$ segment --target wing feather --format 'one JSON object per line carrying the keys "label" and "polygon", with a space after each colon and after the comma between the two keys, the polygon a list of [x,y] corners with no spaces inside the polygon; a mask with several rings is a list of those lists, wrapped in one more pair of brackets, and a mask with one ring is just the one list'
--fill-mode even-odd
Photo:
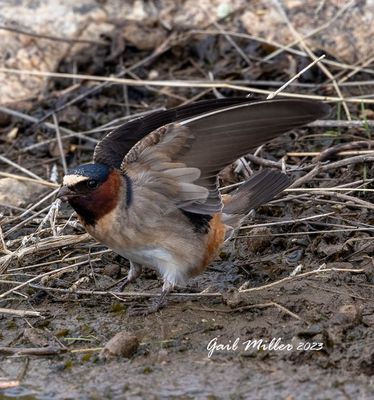
{"label": "wing feather", "polygon": [[155,130],[167,124],[193,117],[204,113],[234,105],[244,103],[248,103],[250,100],[244,97],[233,97],[235,98],[213,99],[205,100],[186,105],[180,106],[175,108],[153,112],[145,116],[129,121],[106,135],[97,145],[94,152],[93,161],[97,163],[101,163],[119,169],[125,155],[131,150],[134,145]]}
{"label": "wing feather", "polygon": [[185,211],[201,214],[211,214],[221,211],[222,204],[217,185],[217,173],[222,169],[250,151],[289,130],[306,124],[327,114],[330,108],[321,103],[304,100],[283,100],[255,102],[235,104],[230,106],[188,118],[178,123],[172,123],[155,130],[136,143],[124,157],[121,168],[124,173],[129,175],[138,186],[154,190]]}
{"label": "wing feather", "polygon": [[209,194],[208,188],[193,183],[200,177],[201,173],[200,169],[195,167],[189,167],[184,163],[177,161],[178,156],[186,151],[190,146],[186,144],[193,139],[190,133],[189,129],[176,124],[171,124],[155,131],[134,146],[126,156],[123,161],[121,167],[121,171],[131,177],[133,183],[137,188],[141,188],[155,192],[162,196],[171,202],[177,207],[182,208],[193,202],[204,203]]}

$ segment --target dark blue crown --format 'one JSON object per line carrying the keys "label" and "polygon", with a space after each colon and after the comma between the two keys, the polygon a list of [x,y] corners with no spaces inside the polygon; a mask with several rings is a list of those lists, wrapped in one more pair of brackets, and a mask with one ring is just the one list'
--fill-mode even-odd
{"label": "dark blue crown", "polygon": [[102,182],[106,181],[110,172],[110,168],[107,166],[103,164],[90,163],[88,164],[82,164],[76,167],[69,170],[68,171],[68,175],[78,175],[82,176]]}

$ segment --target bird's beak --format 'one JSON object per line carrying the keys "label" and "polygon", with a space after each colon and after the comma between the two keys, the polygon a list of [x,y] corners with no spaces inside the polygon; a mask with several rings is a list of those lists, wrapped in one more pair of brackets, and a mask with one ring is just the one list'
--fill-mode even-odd
{"label": "bird's beak", "polygon": [[70,189],[66,186],[62,186],[58,192],[56,197],[60,199],[60,200],[64,202],[68,201],[68,199],[75,196],[75,193]]}

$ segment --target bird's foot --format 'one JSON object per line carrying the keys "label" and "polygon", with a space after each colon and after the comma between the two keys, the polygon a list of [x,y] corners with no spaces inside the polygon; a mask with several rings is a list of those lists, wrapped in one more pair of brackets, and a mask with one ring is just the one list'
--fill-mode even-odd
{"label": "bird's foot", "polygon": [[132,282],[130,281],[129,277],[126,277],[124,281],[118,285],[115,291],[120,293],[123,292],[124,288],[130,283]]}
{"label": "bird's foot", "polygon": [[161,309],[165,307],[167,303],[167,298],[166,298],[169,291],[162,291],[161,296],[147,304],[141,305],[139,304],[132,307],[128,309],[128,314],[132,316],[146,316],[157,312]]}
{"label": "bird's foot", "polygon": [[114,292],[121,293],[126,286],[131,282],[127,276],[119,285],[118,282],[116,282],[113,284],[105,288],[105,290],[111,290],[115,287]]}
{"label": "bird's foot", "polygon": [[130,261],[130,269],[128,275],[123,281],[120,285],[118,285],[115,291],[121,293],[128,284],[133,282],[141,275],[142,271],[142,266],[138,264],[134,263]]}

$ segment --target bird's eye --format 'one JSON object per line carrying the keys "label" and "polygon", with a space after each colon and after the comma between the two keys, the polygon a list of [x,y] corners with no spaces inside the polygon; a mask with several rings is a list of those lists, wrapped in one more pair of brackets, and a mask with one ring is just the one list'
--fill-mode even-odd
{"label": "bird's eye", "polygon": [[97,187],[98,186],[98,182],[94,179],[90,179],[92,180],[88,180],[87,183],[87,187],[91,189],[93,189]]}

